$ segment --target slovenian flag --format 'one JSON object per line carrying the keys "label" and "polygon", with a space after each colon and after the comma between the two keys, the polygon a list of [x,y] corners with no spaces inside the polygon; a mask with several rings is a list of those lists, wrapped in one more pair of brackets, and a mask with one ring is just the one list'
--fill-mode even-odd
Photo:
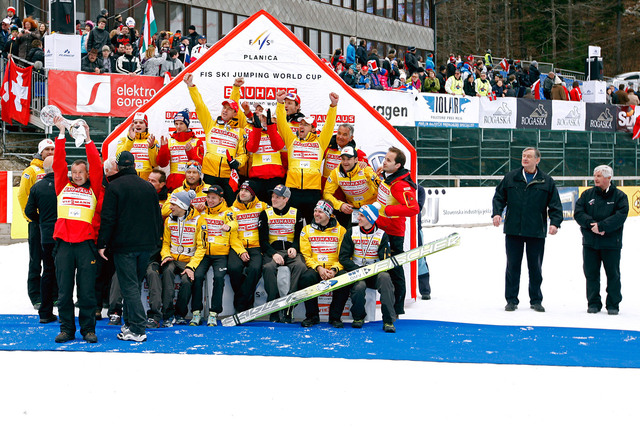
{"label": "slovenian flag", "polygon": [[147,0],[146,10],[145,11],[142,30],[141,44],[140,49],[140,57],[143,58],[146,51],[151,44],[152,37],[158,31],[156,22],[152,7],[152,0]]}

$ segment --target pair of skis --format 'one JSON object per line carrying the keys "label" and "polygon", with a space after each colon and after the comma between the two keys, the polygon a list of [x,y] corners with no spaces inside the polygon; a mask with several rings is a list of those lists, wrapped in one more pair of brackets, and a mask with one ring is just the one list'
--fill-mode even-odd
{"label": "pair of skis", "polygon": [[317,284],[295,292],[262,305],[222,319],[222,326],[234,326],[251,321],[264,316],[349,285],[356,282],[403,265],[460,244],[460,237],[458,233],[453,233],[447,236],[410,250],[355,270],[330,280],[324,280]]}

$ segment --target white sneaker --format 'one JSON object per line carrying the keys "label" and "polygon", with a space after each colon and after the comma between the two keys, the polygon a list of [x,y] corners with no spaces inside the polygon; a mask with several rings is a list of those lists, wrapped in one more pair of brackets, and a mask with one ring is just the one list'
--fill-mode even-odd
{"label": "white sneaker", "polygon": [[189,324],[191,326],[197,326],[201,325],[202,321],[201,317],[201,313],[199,310],[195,310],[194,312],[193,310],[193,315],[191,320]]}
{"label": "white sneaker", "polygon": [[147,340],[147,335],[145,334],[137,334],[127,329],[127,331],[119,333],[116,337],[121,340],[128,341],[143,342]]}
{"label": "white sneaker", "polygon": [[208,316],[207,326],[217,326],[217,317],[219,313],[210,313],[209,318]]}

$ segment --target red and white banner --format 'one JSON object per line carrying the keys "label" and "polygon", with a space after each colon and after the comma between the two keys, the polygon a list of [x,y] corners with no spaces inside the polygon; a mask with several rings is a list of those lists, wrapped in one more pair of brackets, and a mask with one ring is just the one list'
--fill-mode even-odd
{"label": "red and white banner", "polygon": [[13,202],[13,171],[0,171],[0,223],[11,223],[12,218]]}
{"label": "red and white banner", "polygon": [[148,76],[133,76],[118,74],[100,74],[66,71],[50,70],[48,78],[49,104],[57,106],[61,110],[62,114],[122,117],[126,117],[130,115],[152,98],[163,86],[163,78]]}
{"label": "red and white banner", "polygon": [[32,66],[22,68],[16,65],[11,57],[7,63],[7,66],[2,84],[1,97],[1,107],[2,111],[1,116],[2,120],[11,124],[13,119],[25,125],[29,124],[31,93],[31,84]]}
{"label": "red and white banner", "polygon": [[[164,87],[148,102],[138,110],[147,114],[149,123],[149,131],[157,138],[169,134],[168,130],[173,124],[172,116],[166,114],[187,108],[192,113],[195,109],[186,85],[182,80],[185,73],[193,73],[194,81],[213,117],[218,116],[222,108],[221,103],[229,94],[226,90],[232,85],[236,77],[243,77],[245,81],[243,93],[249,103],[253,105],[259,103],[273,111],[276,105],[275,95],[278,89],[294,90],[301,97],[301,108],[304,114],[316,118],[319,129],[324,123],[330,102],[329,93],[334,92],[340,96],[337,111],[338,116],[337,123],[352,123],[355,128],[354,140],[367,155],[374,168],[380,165],[389,147],[396,146],[404,150],[407,157],[407,165],[415,182],[417,169],[416,150],[382,115],[322,62],[312,50],[298,39],[291,31],[265,11],[260,11],[244,21],[213,46],[200,58]],[[103,156],[114,155],[118,138],[126,135],[133,118],[133,112],[103,143]],[[411,220],[407,226],[405,248],[415,247],[417,243],[416,220]],[[411,266],[412,297],[415,298],[416,266],[413,262]],[[202,128],[198,120],[191,120],[191,127],[195,131]]]}

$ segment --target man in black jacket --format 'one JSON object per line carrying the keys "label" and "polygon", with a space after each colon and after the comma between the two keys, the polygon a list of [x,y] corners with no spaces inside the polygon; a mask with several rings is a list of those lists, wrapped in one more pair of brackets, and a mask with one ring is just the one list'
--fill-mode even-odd
{"label": "man in black jacket", "polygon": [[562,206],[554,180],[539,169],[540,153],[537,148],[529,147],[522,151],[522,167],[507,173],[496,189],[493,199],[493,223],[497,228],[502,220],[502,213],[505,208],[504,228],[507,258],[505,285],[506,311],[513,311],[517,309],[522,258],[525,246],[529,271],[529,292],[531,308],[538,312],[546,311],[541,303],[543,297],[540,289],[542,280],[541,268],[543,260],[545,240],[547,232],[547,215],[550,220],[549,234],[555,235],[563,219]]}
{"label": "man in black jacket", "polygon": [[105,248],[109,247],[113,254],[119,283],[124,303],[124,325],[118,339],[141,342],[146,341],[145,324],[146,318],[144,308],[141,302],[141,284],[146,272],[151,253],[157,248],[162,228],[162,220],[157,193],[151,184],[136,175],[134,157],[129,151],[122,151],[118,158],[118,173],[111,178],[104,197],[98,245],[100,255],[104,258]]}
{"label": "man in black jacket", "polygon": [[34,223],[38,223],[40,231],[42,250],[43,271],[40,283],[41,306],[38,310],[41,323],[56,322],[57,318],[53,313],[54,300],[57,296],[57,286],[53,253],[55,242],[53,238],[53,233],[57,217],[57,197],[55,189],[53,167],[53,156],[48,156],[43,162],[43,168],[46,175],[32,187],[25,208],[25,215]]}
{"label": "man in black jacket", "polygon": [[629,208],[628,199],[625,193],[611,184],[613,169],[605,164],[594,168],[594,187],[584,191],[576,203],[574,218],[580,226],[583,237],[583,269],[586,280],[588,307],[587,313],[598,313],[602,307],[602,303],[600,295],[600,270],[603,263],[607,277],[607,290],[606,306],[608,314],[616,316],[619,312],[619,304],[621,300],[620,261],[622,242],[623,226],[628,214]]}

